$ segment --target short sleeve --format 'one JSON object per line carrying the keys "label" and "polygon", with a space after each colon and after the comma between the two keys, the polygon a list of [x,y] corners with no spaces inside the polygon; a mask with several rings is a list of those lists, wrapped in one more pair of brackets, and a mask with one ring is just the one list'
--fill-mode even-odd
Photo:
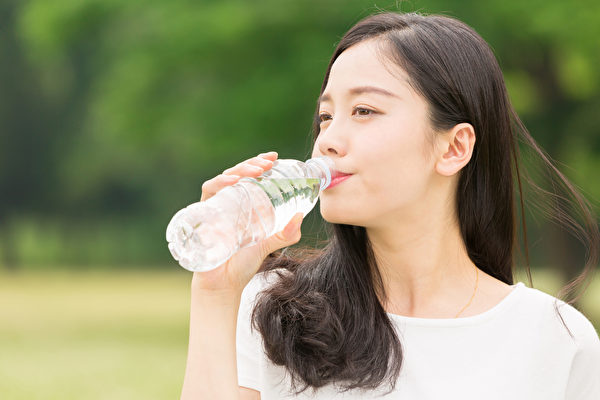
{"label": "short sleeve", "polygon": [[574,328],[572,331],[576,341],[577,347],[574,357],[573,357],[565,396],[565,400],[600,400],[600,339],[592,323],[579,311],[575,310],[576,318],[570,318],[573,323],[568,326]]}
{"label": "short sleeve", "polygon": [[260,274],[256,274],[244,289],[242,293],[238,315],[236,337],[236,345],[238,385],[260,391],[261,389],[261,358],[263,354],[262,340],[259,333],[255,330],[251,330],[251,316],[256,296],[260,292],[262,280]]}

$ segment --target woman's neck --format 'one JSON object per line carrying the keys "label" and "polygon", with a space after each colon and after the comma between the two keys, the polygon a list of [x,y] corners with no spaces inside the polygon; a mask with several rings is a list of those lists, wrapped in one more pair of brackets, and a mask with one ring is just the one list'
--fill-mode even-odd
{"label": "woman's neck", "polygon": [[476,281],[476,266],[469,258],[457,223],[440,223],[439,219],[425,217],[417,224],[408,225],[390,224],[388,228],[366,229],[372,246],[383,282],[386,298],[382,303],[386,311],[400,315],[439,318],[447,314],[456,314],[469,300],[473,295]]}

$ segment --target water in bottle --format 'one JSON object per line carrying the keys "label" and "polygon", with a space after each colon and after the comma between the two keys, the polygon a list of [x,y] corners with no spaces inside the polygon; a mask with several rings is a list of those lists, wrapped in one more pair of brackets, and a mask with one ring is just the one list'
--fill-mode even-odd
{"label": "water in bottle", "polygon": [[333,161],[328,157],[317,157],[304,162],[288,159],[279,159],[274,162],[271,168],[256,179],[245,177],[232,186],[225,187],[208,200],[191,204],[174,215],[167,228],[166,235],[170,252],[181,266],[191,271],[208,271],[221,265],[240,249],[254,244],[262,239],[282,230],[297,212],[301,212],[305,215],[313,209],[321,191],[328,187],[331,181],[331,171],[334,167]]}

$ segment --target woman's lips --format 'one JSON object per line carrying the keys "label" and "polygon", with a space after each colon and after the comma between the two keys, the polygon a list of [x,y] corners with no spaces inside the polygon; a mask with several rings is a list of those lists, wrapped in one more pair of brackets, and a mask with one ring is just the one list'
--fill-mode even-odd
{"label": "woman's lips", "polygon": [[333,177],[332,177],[330,185],[326,188],[329,189],[341,183],[353,175],[349,174],[340,174],[340,175]]}

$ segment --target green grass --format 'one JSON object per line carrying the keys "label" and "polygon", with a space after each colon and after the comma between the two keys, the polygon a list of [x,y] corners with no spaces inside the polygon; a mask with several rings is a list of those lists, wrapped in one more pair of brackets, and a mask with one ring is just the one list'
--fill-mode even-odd
{"label": "green grass", "polygon": [[3,399],[166,399],[179,397],[184,371],[187,346],[190,274],[175,269],[168,272],[110,272],[58,273],[42,272],[0,276],[0,392]]}
{"label": "green grass", "polygon": [[[68,400],[123,399],[170,399],[179,398],[184,372],[187,347],[190,273],[174,265],[163,271],[119,271],[115,270],[70,272],[64,271],[27,271],[14,274],[0,274],[0,392],[3,399],[19,400],[52,399]],[[600,321],[600,279],[596,278],[583,299],[583,310],[597,328]],[[533,270],[534,287],[555,295],[561,284],[550,272]],[[526,278],[519,276],[520,280],[527,283]]]}

